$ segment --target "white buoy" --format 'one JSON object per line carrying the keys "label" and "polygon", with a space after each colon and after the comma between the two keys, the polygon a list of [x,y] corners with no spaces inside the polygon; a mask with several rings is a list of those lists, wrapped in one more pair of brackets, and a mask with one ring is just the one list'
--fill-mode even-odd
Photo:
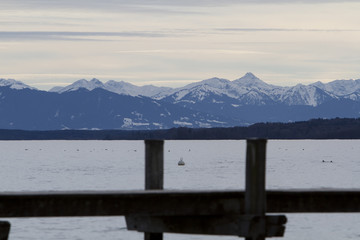
{"label": "white buoy", "polygon": [[182,157],[181,157],[179,162],[178,163],[179,166],[184,166],[185,164],[185,162],[184,162]]}

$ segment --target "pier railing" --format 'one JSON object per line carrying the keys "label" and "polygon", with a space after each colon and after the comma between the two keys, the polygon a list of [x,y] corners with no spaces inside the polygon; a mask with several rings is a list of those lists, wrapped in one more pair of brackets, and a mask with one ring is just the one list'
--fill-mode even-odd
{"label": "pier railing", "polygon": [[[163,190],[163,171],[164,159],[163,150],[164,140],[153,140],[145,141],[145,191],[69,192],[6,192],[0,193],[0,218],[27,217],[38,217],[125,216],[128,230],[133,230],[144,232],[145,239],[157,240],[163,238],[163,233],[176,233],[226,235],[232,235],[254,240],[260,240],[269,237],[280,237],[284,235],[286,219],[285,215],[267,215],[271,213],[333,213],[360,212],[360,190],[321,190],[265,191],[265,178],[266,140],[258,139],[254,140],[247,140],[246,161],[246,185],[245,191],[226,191],[222,190],[214,191],[175,191]],[[10,223],[3,220],[0,224],[0,240],[5,240],[9,238]]]}

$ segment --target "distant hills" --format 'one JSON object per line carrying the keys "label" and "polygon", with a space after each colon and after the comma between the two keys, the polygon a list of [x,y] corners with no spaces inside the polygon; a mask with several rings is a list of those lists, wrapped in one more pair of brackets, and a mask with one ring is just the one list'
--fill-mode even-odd
{"label": "distant hills", "polygon": [[291,123],[258,123],[246,127],[216,128],[188,128],[184,127],[158,130],[100,130],[96,131],[92,130],[67,130],[45,131],[5,130],[0,130],[0,140],[136,140],[153,139],[176,140],[206,140],[215,139],[219,140],[259,138],[274,139],[360,139],[360,118],[356,119],[336,118],[331,120],[315,119]]}
{"label": "distant hills", "polygon": [[302,121],[318,118],[360,118],[360,80],[337,80],[327,83],[318,82],[307,85],[300,84],[290,87],[284,87],[268,84],[261,80],[251,73],[247,73],[242,77],[233,81],[219,78],[213,78],[194,83],[178,88],[158,87],[150,85],[140,87],[124,82],[109,81],[104,83],[97,79],[87,80],[79,80],[66,87],[56,87],[48,91],[41,91],[14,80],[0,79],[0,129],[44,130],[83,129],[95,130],[102,129],[137,130],[146,130],[167,129],[180,127],[195,128],[212,128],[242,126],[247,126],[259,122],[289,122]]}

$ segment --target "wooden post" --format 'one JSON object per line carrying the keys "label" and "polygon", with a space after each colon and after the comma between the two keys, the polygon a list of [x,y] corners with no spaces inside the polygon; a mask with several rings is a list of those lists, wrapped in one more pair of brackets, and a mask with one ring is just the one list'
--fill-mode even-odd
{"label": "wooden post", "polygon": [[255,215],[260,217],[256,227],[254,230],[251,238],[246,238],[246,240],[261,240],[265,239],[266,233],[266,222],[265,218],[266,206],[265,178],[266,144],[266,139],[254,139],[252,140],[247,140],[246,163],[246,178],[245,201],[245,214],[251,215]]}
{"label": "wooden post", "polygon": [[[163,189],[164,156],[163,148],[164,144],[164,140],[145,140],[145,190],[156,189]],[[163,240],[163,233],[150,233],[144,232],[144,240]]]}
{"label": "wooden post", "polygon": [[0,240],[8,240],[9,233],[10,231],[10,223],[6,221],[0,221]]}

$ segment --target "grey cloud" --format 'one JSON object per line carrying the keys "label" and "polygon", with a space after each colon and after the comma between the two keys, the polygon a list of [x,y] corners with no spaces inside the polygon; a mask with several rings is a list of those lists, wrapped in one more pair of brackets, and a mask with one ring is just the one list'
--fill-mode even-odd
{"label": "grey cloud", "polygon": [[230,5],[249,4],[284,4],[303,3],[312,4],[331,3],[360,2],[357,0],[220,0],[178,0],[106,0],[102,1],[96,0],[64,0],[60,1],[38,0],[2,0],[1,5],[8,6],[16,6],[22,8],[69,8],[92,9],[105,9],[118,11],[137,10],[144,10],[144,7],[154,7],[152,8],[146,8],[147,11],[151,11],[156,10],[156,7],[213,7]]}
{"label": "grey cloud", "polygon": [[105,0],[101,1],[97,0],[63,0],[59,1],[39,0],[1,0],[0,9],[10,8],[8,9],[37,10],[48,10],[57,9],[65,10],[90,11],[120,13],[162,14],[175,15],[173,14],[186,15],[190,15],[194,14],[203,16],[204,12],[200,10],[203,8],[230,7],[229,6],[245,4],[251,5],[262,4],[293,4],[297,3],[308,4],[338,3],[355,2],[359,2],[356,0],[279,0],[201,0],[120,0]]}
{"label": "grey cloud", "polygon": [[[176,13],[181,14],[188,14],[197,13],[192,7],[203,4],[195,4],[190,1],[179,2],[175,1],[164,1],[150,0],[146,1],[142,0],[117,0],[119,1],[109,0],[100,1],[96,0],[65,0],[59,1],[37,0],[19,0],[15,1],[9,0],[2,0],[0,4],[0,8],[7,9],[5,8],[16,9],[27,9],[31,10],[38,9],[58,9],[84,10],[117,12],[119,13],[126,12],[155,13],[167,13],[172,14]],[[186,9],[180,9],[175,7],[190,7]]]}
{"label": "grey cloud", "polygon": [[297,28],[299,29],[293,28],[217,28],[213,30],[227,32],[355,32],[360,31],[360,29],[303,29]]}
{"label": "grey cloud", "polygon": [[[51,32],[47,31],[22,31],[18,32],[12,31],[0,31],[0,40],[60,40],[83,41],[101,41],[112,40],[112,37],[139,37],[150,38],[163,37],[167,36],[163,33],[149,32],[73,32],[55,31]],[[96,38],[98,37],[107,37],[106,40]]]}

